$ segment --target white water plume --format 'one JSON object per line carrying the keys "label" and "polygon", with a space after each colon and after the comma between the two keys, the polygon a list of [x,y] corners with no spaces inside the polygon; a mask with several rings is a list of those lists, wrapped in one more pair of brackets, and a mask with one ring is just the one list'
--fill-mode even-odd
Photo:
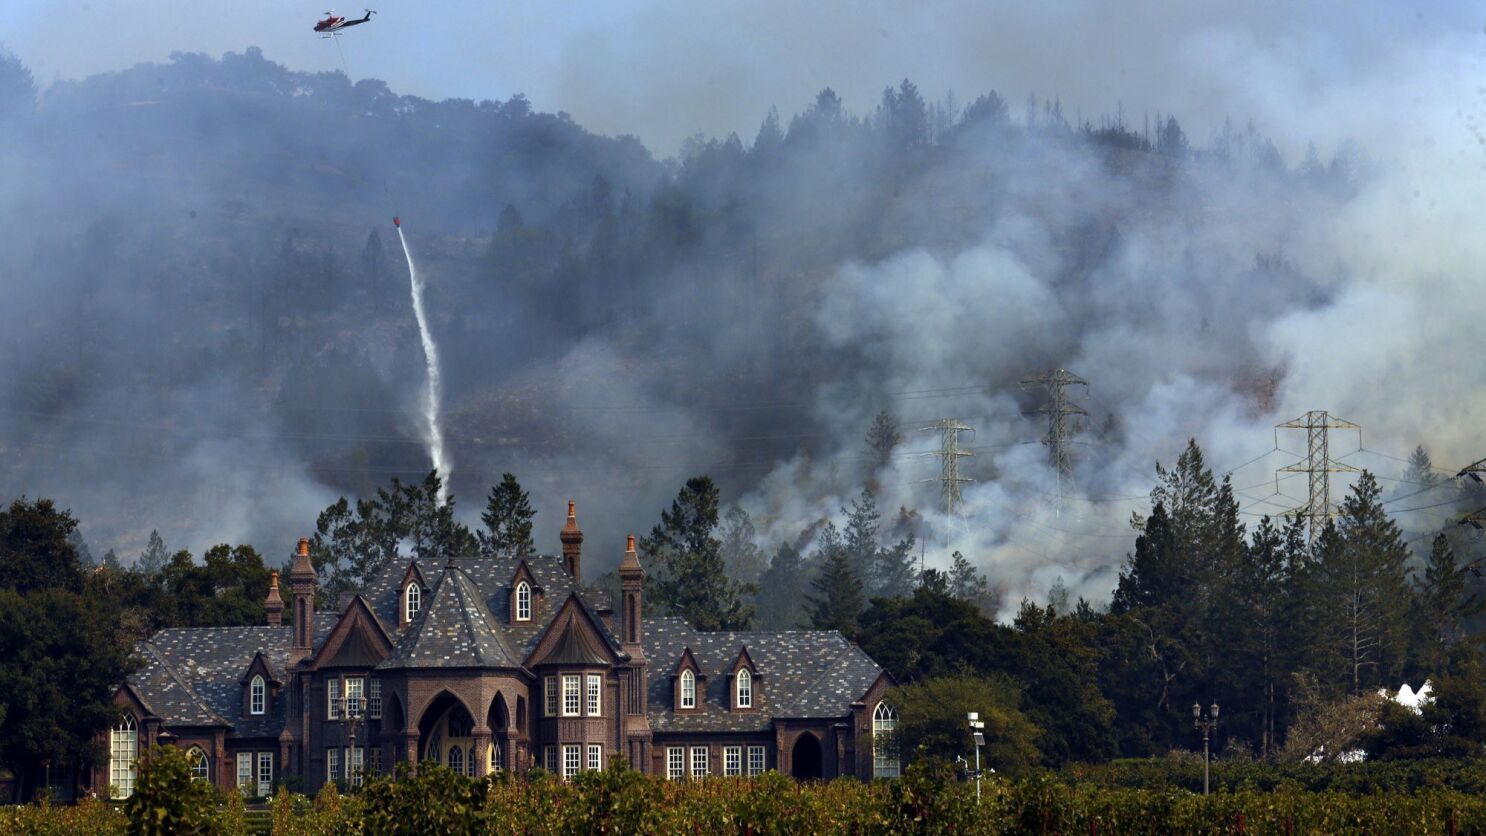
{"label": "white water plume", "polygon": [[446,501],[452,464],[448,458],[439,421],[439,408],[441,396],[440,366],[437,347],[428,325],[423,302],[424,285],[419,276],[402,228],[398,225],[398,233],[406,258],[410,276],[411,296],[427,368],[427,384],[425,388],[424,413],[426,424],[426,436],[433,465],[442,479],[438,500],[441,504]]}

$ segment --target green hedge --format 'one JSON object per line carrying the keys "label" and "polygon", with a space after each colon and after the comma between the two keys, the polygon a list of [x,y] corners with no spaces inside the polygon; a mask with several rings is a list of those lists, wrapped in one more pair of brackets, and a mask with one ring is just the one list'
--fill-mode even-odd
{"label": "green hedge", "polygon": [[[345,834],[547,834],[634,833],[781,836],[788,834],[1173,834],[1212,833],[1441,834],[1486,832],[1486,797],[1443,787],[1360,795],[1339,790],[1307,791],[1292,783],[1271,791],[1249,788],[1203,796],[1178,787],[1138,788],[1069,783],[1065,776],[1048,774],[1019,781],[987,780],[978,806],[973,785],[955,781],[946,767],[914,765],[899,781],[865,784],[848,779],[804,785],[773,773],[753,779],[713,778],[695,782],[668,782],[619,768],[587,773],[568,783],[539,772],[525,779],[471,780],[435,765],[404,781],[378,781],[352,796],[327,788],[314,799],[282,790],[270,803],[272,832],[286,836]],[[225,795],[203,808],[204,794],[171,780],[156,782],[149,801],[120,807],[91,802],[72,807],[38,806],[0,809],[0,832],[25,834],[158,832],[165,818],[205,833],[243,833],[242,805]],[[185,800],[165,797],[173,787]]]}
{"label": "green hedge", "polygon": [[[1486,795],[1486,759],[1422,759],[1390,761],[1368,761],[1348,764],[1328,763],[1323,764],[1246,762],[1238,763],[1213,762],[1211,770],[1211,785],[1214,790],[1235,791],[1245,789],[1268,791],[1291,787],[1312,792],[1340,792],[1356,794],[1391,792],[1413,793],[1430,789],[1451,789],[1470,794]],[[1102,764],[1068,766],[1060,774],[1066,782],[1076,785],[1090,784],[1107,788],[1163,789],[1172,788],[1201,792],[1204,772],[1200,760],[1150,759],[1118,760]]]}

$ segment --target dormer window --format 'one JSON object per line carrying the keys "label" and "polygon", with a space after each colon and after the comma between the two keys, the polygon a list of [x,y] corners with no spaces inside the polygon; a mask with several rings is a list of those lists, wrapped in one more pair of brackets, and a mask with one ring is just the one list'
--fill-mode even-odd
{"label": "dormer window", "polygon": [[515,621],[529,621],[531,617],[531,586],[526,581],[522,581],[517,584],[515,592]]}
{"label": "dormer window", "polygon": [[405,622],[410,623],[415,620],[421,609],[421,591],[419,587],[416,583],[411,583],[406,587],[405,598]]}
{"label": "dormer window", "polygon": [[266,684],[261,675],[255,675],[250,683],[249,710],[250,715],[263,715],[266,711]]}
{"label": "dormer window", "polygon": [[690,670],[684,670],[680,678],[680,698],[679,707],[683,709],[694,709],[696,705],[696,679],[694,673]]}
{"label": "dormer window", "polygon": [[748,669],[742,669],[737,673],[735,692],[735,708],[752,708],[752,677]]}

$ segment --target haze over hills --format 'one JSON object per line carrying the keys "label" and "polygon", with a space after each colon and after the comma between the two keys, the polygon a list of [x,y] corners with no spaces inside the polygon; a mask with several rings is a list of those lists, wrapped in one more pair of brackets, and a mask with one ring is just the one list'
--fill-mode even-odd
{"label": "haze over hills", "polygon": [[[1060,575],[1079,593],[1106,595],[1130,540],[1124,522],[1150,484],[1152,460],[1168,461],[1195,434],[1221,471],[1266,451],[1272,424],[1323,407],[1367,426],[1369,447],[1395,455],[1427,441],[1439,461],[1471,460],[1478,373],[1447,362],[1466,343],[1452,311],[1387,348],[1399,327],[1418,325],[1471,280],[1466,251],[1425,257],[1393,240],[1437,240],[1460,223],[1452,194],[1434,195],[1447,208],[1400,218],[1396,208],[1427,167],[1369,166],[1369,154],[1346,147],[1287,161],[1265,137],[1238,127],[1197,142],[1172,119],[1074,118],[1049,101],[1009,104],[988,90],[957,105],[895,80],[874,107],[854,113],[828,90],[797,114],[765,118],[756,137],[694,138],[675,159],[658,160],[633,137],[598,137],[562,114],[536,113],[527,102],[430,101],[399,95],[383,82],[290,71],[251,49],[216,60],[195,54],[47,88],[33,103],[1,97],[0,218],[9,234],[0,254],[8,299],[0,309],[0,489],[55,498],[78,514],[94,552],[136,553],[153,527],[174,547],[246,541],[273,555],[313,527],[315,514],[335,498],[427,472],[416,407],[423,366],[390,217],[400,215],[429,284],[429,307],[444,356],[454,492],[469,518],[504,470],[532,489],[541,546],[554,544],[563,499],[576,499],[600,569],[617,558],[622,534],[646,530],[686,476],[708,472],[753,515],[765,548],[808,531],[871,482],[885,511],[918,508],[932,564],[958,547],[1013,593],[1039,595]],[[1022,414],[1041,402],[1017,381],[1060,365],[1091,381],[1073,508],[1056,511],[1038,422]],[[950,416],[976,427],[963,515],[938,514],[936,437],[917,428]],[[908,438],[886,467],[874,468],[861,439],[881,409],[896,414]],[[1234,475],[1238,487],[1263,482],[1291,458],[1278,454]],[[1297,504],[1264,488],[1244,507],[1257,516]],[[1346,354],[1329,350],[1361,333],[1374,343]],[[23,70],[8,64],[0,88],[17,89]],[[1390,474],[1403,465],[1376,458],[1358,463]]]}

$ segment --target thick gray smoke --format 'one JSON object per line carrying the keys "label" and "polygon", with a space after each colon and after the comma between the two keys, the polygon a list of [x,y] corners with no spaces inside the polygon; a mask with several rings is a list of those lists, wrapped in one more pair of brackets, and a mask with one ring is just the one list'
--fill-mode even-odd
{"label": "thick gray smoke", "polygon": [[[0,128],[0,220],[15,236],[0,258],[9,293],[0,317],[0,491],[52,496],[78,513],[94,550],[136,554],[152,527],[174,548],[245,539],[274,554],[305,533],[329,501],[427,472],[424,355],[393,250],[376,231],[395,206],[420,218],[420,269],[429,275],[425,331],[440,340],[448,450],[461,461],[450,488],[470,522],[486,489],[510,470],[534,493],[539,544],[553,545],[564,499],[574,498],[601,571],[628,532],[644,533],[687,476],[709,472],[753,517],[766,550],[838,514],[864,484],[876,484],[884,513],[917,508],[929,566],[960,549],[1009,593],[1041,599],[1056,579],[1096,600],[1108,594],[1155,471],[1195,436],[1219,473],[1231,471],[1248,520],[1300,504],[1304,478],[1274,472],[1305,451],[1302,433],[1274,434],[1273,425],[1318,408],[1362,424],[1364,451],[1339,433],[1333,453],[1382,474],[1392,494],[1407,494],[1400,459],[1421,442],[1446,469],[1486,454],[1472,418],[1486,406],[1486,374],[1472,358],[1482,259],[1476,204],[1486,180],[1480,144],[1479,34],[1412,22],[1375,57],[1334,60],[1350,24],[1320,37],[1310,21],[1275,49],[1246,28],[1179,26],[1180,38],[1127,44],[1135,78],[1193,76],[1211,95],[1185,149],[1144,116],[1119,115],[1124,91],[1078,82],[1087,132],[1066,103],[1022,103],[1023,92],[1102,72],[1072,62],[1041,85],[1013,76],[1009,108],[975,102],[1002,74],[913,68],[931,103],[924,125],[874,98],[782,100],[778,134],[690,141],[676,158],[658,162],[635,138],[606,139],[516,98],[503,103],[414,99],[380,82],[290,72],[251,50],[216,60],[197,55],[44,89],[35,108]],[[1073,494],[1060,506],[1041,438],[1040,394],[1018,381],[1059,366],[1091,382],[1068,394],[1091,413],[1076,438]],[[967,422],[964,506],[954,519],[941,513],[934,421]],[[907,438],[887,467],[874,473],[862,437],[880,409],[897,415]],[[1413,532],[1449,521],[1427,493],[1393,505]],[[716,123],[688,98],[657,129]],[[1264,128],[1222,130],[1215,106]],[[744,72],[725,81],[759,95]],[[1165,104],[1183,118],[1190,96]]]}

